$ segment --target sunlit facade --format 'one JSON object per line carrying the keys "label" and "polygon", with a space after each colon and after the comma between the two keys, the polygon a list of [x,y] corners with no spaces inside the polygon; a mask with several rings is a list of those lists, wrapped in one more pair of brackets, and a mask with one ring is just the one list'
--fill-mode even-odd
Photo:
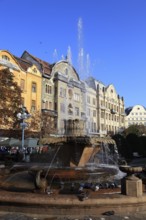
{"label": "sunlit facade", "polygon": [[63,60],[59,62],[58,62],[53,66],[52,71],[52,76],[54,83],[54,98],[55,100],[54,105],[58,116],[57,118],[57,122],[58,134],[67,135],[75,135],[79,136],[84,134],[85,124],[85,105],[84,101],[85,91],[84,84],[81,82],[77,73],[73,67],[68,61],[64,60]]}
{"label": "sunlit facade", "polygon": [[117,94],[115,88],[112,84],[108,86],[106,86],[101,82],[91,77],[85,82],[89,83],[87,84],[96,91],[97,111],[97,131],[100,136],[104,136],[112,134],[115,134],[122,131],[124,129],[125,125],[125,121],[124,104],[124,99]]}
{"label": "sunlit facade", "polygon": [[142,125],[146,126],[146,111],[145,107],[144,107],[141,105],[135,105],[135,106],[127,108],[125,110],[126,115],[125,120],[125,126],[126,128],[130,126],[131,125]]}
{"label": "sunlit facade", "polygon": [[7,51],[3,50],[0,53],[0,69],[8,68],[13,73],[15,77],[14,79],[20,87],[22,91],[22,104],[27,108],[29,112],[33,112],[38,111],[47,113],[53,119],[56,129],[56,134],[61,135],[75,135],[79,136],[86,135],[97,135],[103,137],[111,134],[115,134],[123,130],[125,126],[124,99],[117,94],[114,86],[112,85],[106,86],[101,82],[91,77],[84,81],[80,80],[79,75],[68,60],[62,60],[53,64],[51,64],[36,57],[25,51],[20,58],[13,55]]}
{"label": "sunlit facade", "polygon": [[20,87],[22,92],[21,97],[22,95],[22,105],[24,105],[27,109],[30,113],[31,112],[35,110],[40,110],[41,108],[41,74],[35,65],[33,65],[17,57],[13,56],[10,52],[2,50],[0,52],[0,69],[8,68],[14,75],[14,80]]}

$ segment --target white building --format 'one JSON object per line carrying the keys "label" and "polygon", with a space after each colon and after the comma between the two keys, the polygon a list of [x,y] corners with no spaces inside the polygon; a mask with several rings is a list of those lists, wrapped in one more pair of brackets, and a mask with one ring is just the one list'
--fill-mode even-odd
{"label": "white building", "polygon": [[85,82],[96,91],[97,113],[97,131],[100,136],[103,136],[117,133],[123,130],[125,126],[125,118],[124,105],[124,101],[123,97],[120,97],[117,93],[114,86],[111,84],[107,86],[106,86],[101,82],[91,77]]}
{"label": "white building", "polygon": [[135,106],[127,108],[125,110],[126,115],[125,120],[125,126],[126,128],[130,126],[131,125],[137,124],[138,125],[145,125],[146,127],[146,111],[145,107],[144,107],[140,105],[135,105]]}

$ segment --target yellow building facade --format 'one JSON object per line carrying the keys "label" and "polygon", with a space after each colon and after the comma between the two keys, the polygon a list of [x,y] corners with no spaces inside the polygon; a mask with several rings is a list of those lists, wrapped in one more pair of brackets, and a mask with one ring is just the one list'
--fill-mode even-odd
{"label": "yellow building facade", "polygon": [[14,74],[14,80],[20,87],[22,91],[22,95],[21,93],[22,99],[22,105],[26,107],[29,112],[38,111],[42,110],[41,109],[41,96],[42,82],[42,78],[41,74],[35,65],[30,64],[32,63],[26,62],[26,61],[14,56],[9,52],[5,50],[0,50],[0,70],[7,68]]}

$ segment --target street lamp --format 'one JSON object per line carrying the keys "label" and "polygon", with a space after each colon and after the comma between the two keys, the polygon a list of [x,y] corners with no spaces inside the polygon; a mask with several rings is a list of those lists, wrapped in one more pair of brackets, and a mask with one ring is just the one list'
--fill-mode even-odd
{"label": "street lamp", "polygon": [[[29,125],[24,121],[27,119],[31,117],[31,116],[26,109],[26,107],[22,107],[21,112],[18,113],[17,116],[18,119],[21,120],[20,127],[21,125],[22,131],[22,140],[21,151],[23,155],[24,147],[24,132],[25,128]],[[25,154],[24,152],[23,159],[24,161],[25,159]]]}

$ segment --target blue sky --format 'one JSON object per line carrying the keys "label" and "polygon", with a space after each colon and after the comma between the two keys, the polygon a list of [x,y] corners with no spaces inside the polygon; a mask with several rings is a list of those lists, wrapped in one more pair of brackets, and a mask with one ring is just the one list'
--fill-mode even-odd
{"label": "blue sky", "polygon": [[[20,56],[26,50],[35,56],[52,63],[66,57],[67,53],[70,55],[72,64],[83,79],[90,75],[101,81],[106,85],[113,84],[118,94],[124,97],[125,103],[125,107],[127,107],[139,104],[146,107],[146,94],[145,90],[146,86],[146,0],[40,0],[0,0],[0,16],[1,20],[0,35],[0,49],[6,49],[16,56]],[[79,56],[79,51],[83,51],[82,56]],[[84,70],[81,68],[84,64]]]}

